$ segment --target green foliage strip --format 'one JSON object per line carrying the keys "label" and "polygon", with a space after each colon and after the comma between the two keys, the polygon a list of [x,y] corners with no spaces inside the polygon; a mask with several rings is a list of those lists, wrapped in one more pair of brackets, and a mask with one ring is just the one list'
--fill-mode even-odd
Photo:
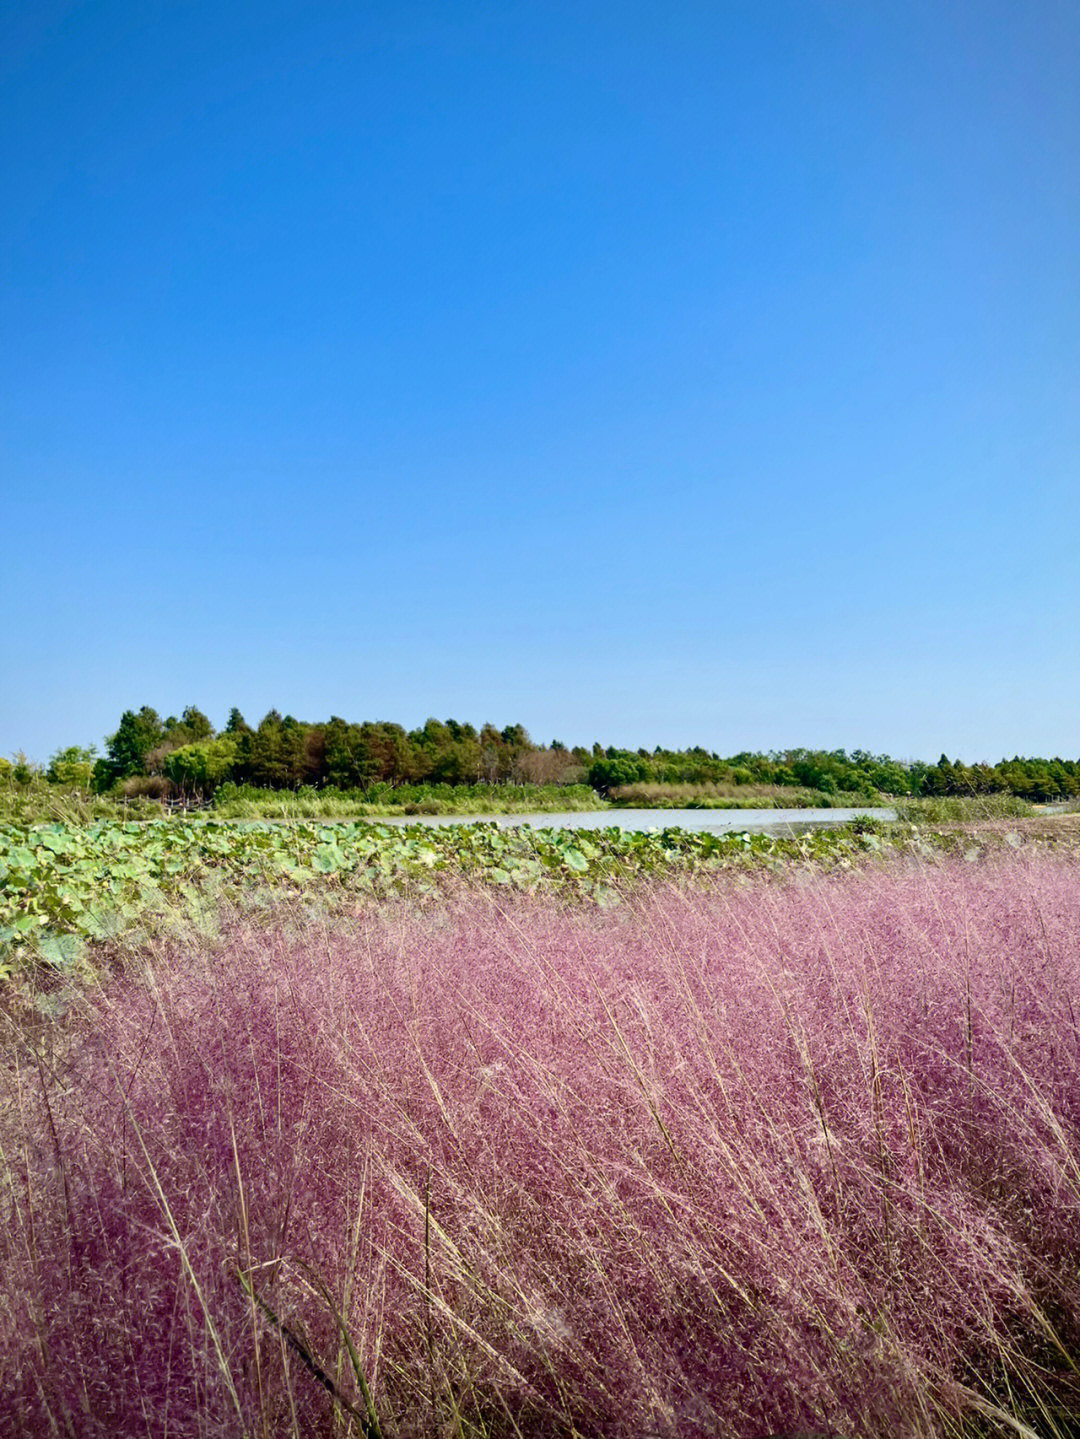
{"label": "green foliage strip", "polygon": [[431,895],[459,878],[527,893],[565,891],[604,904],[617,903],[619,888],[650,876],[677,878],[737,864],[783,863],[793,858],[838,860],[884,843],[872,829],[811,832],[793,840],[749,833],[713,834],[671,829],[657,831],[501,829],[492,824],[400,827],[365,823],[103,822],[86,825],[0,826],[0,977],[8,977],[24,963],[42,960],[66,971],[86,960],[89,946],[142,938],[178,921],[196,924],[222,902],[250,906],[255,897],[316,899],[331,904],[402,894]]}

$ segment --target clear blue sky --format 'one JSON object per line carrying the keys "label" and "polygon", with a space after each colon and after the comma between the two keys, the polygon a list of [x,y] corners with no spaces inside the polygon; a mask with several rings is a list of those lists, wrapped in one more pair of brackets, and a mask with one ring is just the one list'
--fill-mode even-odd
{"label": "clear blue sky", "polygon": [[199,705],[219,724],[234,703],[254,722],[273,705],[302,717],[522,721],[538,740],[743,749],[805,744],[992,759],[1014,752],[1080,754],[1080,12],[1076,2],[619,3],[14,3],[2,17],[0,753],[100,741],[126,707]]}

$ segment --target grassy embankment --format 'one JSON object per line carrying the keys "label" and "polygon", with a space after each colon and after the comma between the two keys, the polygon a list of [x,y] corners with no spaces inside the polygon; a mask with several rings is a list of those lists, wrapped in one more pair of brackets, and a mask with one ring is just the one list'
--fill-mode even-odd
{"label": "grassy embankment", "polygon": [[884,804],[880,796],[854,791],[825,792],[799,786],[720,784],[683,784],[640,783],[615,787],[609,794],[615,806],[637,808],[668,808],[736,810],[741,809],[829,808],[859,808]]}
{"label": "grassy embankment", "polygon": [[[759,870],[736,865],[734,882],[624,884],[614,908],[564,902],[571,890],[446,884],[437,903],[336,904],[234,919],[183,941],[147,942],[122,978],[69,991],[65,1013],[8,1022],[0,1143],[5,1222],[0,1280],[0,1434],[213,1436],[715,1436],[730,1439],[806,1430],[854,1436],[1075,1436],[1080,1405],[1080,872],[1075,854],[999,849],[975,864],[913,841],[899,861],[838,871],[856,852],[779,857],[760,840]],[[347,872],[316,869],[342,847],[341,827],[313,826],[308,882],[349,896]],[[581,878],[609,860],[570,835],[557,872]],[[108,828],[113,873],[130,867],[137,832]],[[206,826],[234,842],[259,830]],[[663,836],[638,852],[662,861]],[[162,878],[179,854],[155,858]]]}
{"label": "grassy embankment", "polygon": [[538,812],[578,812],[605,808],[604,802],[589,785],[486,784],[464,785],[430,784],[393,786],[379,783],[366,790],[342,791],[329,787],[318,789],[303,787],[297,791],[267,790],[249,786],[224,785],[213,797],[212,812],[222,818],[374,818],[407,815],[484,815]]}
{"label": "grassy embankment", "polygon": [[[934,797],[881,795],[855,791],[824,792],[795,786],[689,785],[647,784],[619,786],[609,794],[613,804],[620,807],[707,809],[862,808],[882,806],[895,808],[900,822],[917,825],[951,823],[968,823],[1035,816],[1049,807],[1034,805],[1013,793]],[[1075,812],[1078,803],[1064,803],[1049,808]]]}

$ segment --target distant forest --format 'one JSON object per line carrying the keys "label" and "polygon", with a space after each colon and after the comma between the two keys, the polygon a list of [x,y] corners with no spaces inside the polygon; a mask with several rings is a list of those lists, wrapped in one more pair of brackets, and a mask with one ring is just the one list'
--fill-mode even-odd
{"label": "distant forest", "polygon": [[[195,706],[163,720],[153,708],[125,711],[100,758],[93,749],[70,746],[54,755],[45,774],[55,783],[78,784],[98,791],[152,794],[166,787],[182,794],[207,796],[227,782],[271,789],[327,788],[366,791],[376,785],[459,784],[526,784],[566,785],[587,783],[604,796],[627,785],[795,786],[829,795],[912,795],[935,796],[1013,794],[1035,802],[1080,797],[1080,761],[1016,757],[993,764],[965,764],[942,755],[936,764],[900,761],[862,751],[796,749],[722,757],[703,748],[638,750],[535,743],[521,724],[504,728],[430,719],[418,730],[383,721],[350,722],[336,716],[323,723],[308,723],[272,710],[253,728],[235,708],[220,733]],[[22,762],[0,762],[17,780]]]}

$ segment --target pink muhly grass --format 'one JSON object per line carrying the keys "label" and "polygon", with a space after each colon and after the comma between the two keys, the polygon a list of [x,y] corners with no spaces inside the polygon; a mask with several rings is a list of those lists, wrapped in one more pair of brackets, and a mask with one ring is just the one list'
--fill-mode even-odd
{"label": "pink muhly grass", "polygon": [[136,1436],[386,1434],[751,1436],[804,1429],[850,1435],[1065,1433],[1080,1404],[1080,911],[1075,863],[1016,859],[983,868],[955,865],[691,894],[654,889],[614,912],[567,910],[545,901],[500,905],[474,892],[427,913],[374,912],[341,929],[237,933],[225,951],[170,953],[142,976],[99,992],[48,1056],[17,1047],[1,1130],[5,1218],[0,1269],[0,1433]]}

